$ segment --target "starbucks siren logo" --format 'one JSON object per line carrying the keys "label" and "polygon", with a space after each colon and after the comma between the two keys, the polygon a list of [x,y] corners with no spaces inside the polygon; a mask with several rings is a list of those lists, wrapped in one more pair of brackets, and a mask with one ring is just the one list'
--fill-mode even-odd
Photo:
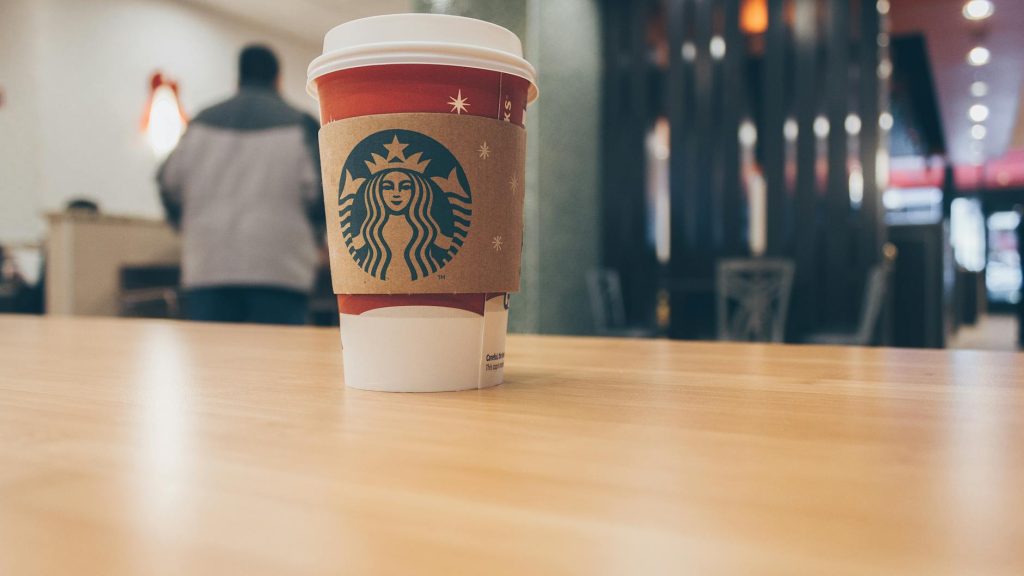
{"label": "starbucks siren logo", "polygon": [[341,231],[350,255],[363,270],[378,279],[405,278],[416,280],[437,272],[453,259],[463,244],[470,227],[472,198],[466,176],[459,162],[447,148],[435,140],[417,132],[396,129],[374,133],[357,144],[344,163],[339,192],[339,211]]}

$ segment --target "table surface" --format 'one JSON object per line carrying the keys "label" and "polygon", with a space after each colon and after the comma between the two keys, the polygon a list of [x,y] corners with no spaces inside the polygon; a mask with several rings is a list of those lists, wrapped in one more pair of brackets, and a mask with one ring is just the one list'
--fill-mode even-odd
{"label": "table surface", "polygon": [[0,316],[0,574],[638,574],[1024,574],[1024,357],[1011,353],[924,351],[518,336],[509,339],[505,385],[486,390],[440,394],[389,394],[343,389],[336,330],[103,319],[46,319]]}

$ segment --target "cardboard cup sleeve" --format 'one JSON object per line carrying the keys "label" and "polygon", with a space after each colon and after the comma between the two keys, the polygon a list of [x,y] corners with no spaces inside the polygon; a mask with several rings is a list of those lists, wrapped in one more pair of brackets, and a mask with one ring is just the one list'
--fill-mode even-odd
{"label": "cardboard cup sleeve", "polygon": [[523,220],[525,129],[497,119],[428,113],[401,113],[364,116],[332,122],[321,129],[320,142],[333,288],[338,296],[346,381],[349,386],[390,391],[438,391],[485,387],[502,383],[508,312],[508,293],[519,289]]}

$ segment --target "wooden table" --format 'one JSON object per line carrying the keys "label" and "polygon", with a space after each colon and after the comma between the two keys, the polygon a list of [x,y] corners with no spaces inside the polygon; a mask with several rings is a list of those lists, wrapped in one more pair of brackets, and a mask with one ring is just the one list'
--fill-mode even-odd
{"label": "wooden table", "polygon": [[386,394],[343,389],[337,333],[330,329],[252,327],[144,321],[0,317],[0,574],[218,574],[530,574],[1024,574],[1024,357],[1008,353],[852,349],[517,336],[509,341],[506,385],[487,390],[433,395]]}

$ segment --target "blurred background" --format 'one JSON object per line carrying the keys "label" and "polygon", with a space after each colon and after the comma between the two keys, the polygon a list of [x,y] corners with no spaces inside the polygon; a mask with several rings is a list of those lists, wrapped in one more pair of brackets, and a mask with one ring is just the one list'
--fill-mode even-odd
{"label": "blurred background", "polygon": [[[293,106],[316,115],[316,104],[304,91],[306,66],[319,52],[324,32],[338,23],[375,14],[416,11],[458,14],[493,21],[517,33],[538,73],[542,96],[528,111],[527,207],[521,290],[511,301],[511,330],[516,332],[934,347],[1015,349],[1020,341],[1021,278],[1020,205],[1024,205],[1024,99],[1024,3],[1013,0],[386,0],[371,2],[344,0],[3,0],[0,11],[0,312],[180,318],[180,238],[166,222],[154,176],[194,115],[236,91],[238,53],[251,42],[268,45],[280,60],[282,97]],[[337,311],[325,266],[310,301],[308,323],[336,324]]]}

